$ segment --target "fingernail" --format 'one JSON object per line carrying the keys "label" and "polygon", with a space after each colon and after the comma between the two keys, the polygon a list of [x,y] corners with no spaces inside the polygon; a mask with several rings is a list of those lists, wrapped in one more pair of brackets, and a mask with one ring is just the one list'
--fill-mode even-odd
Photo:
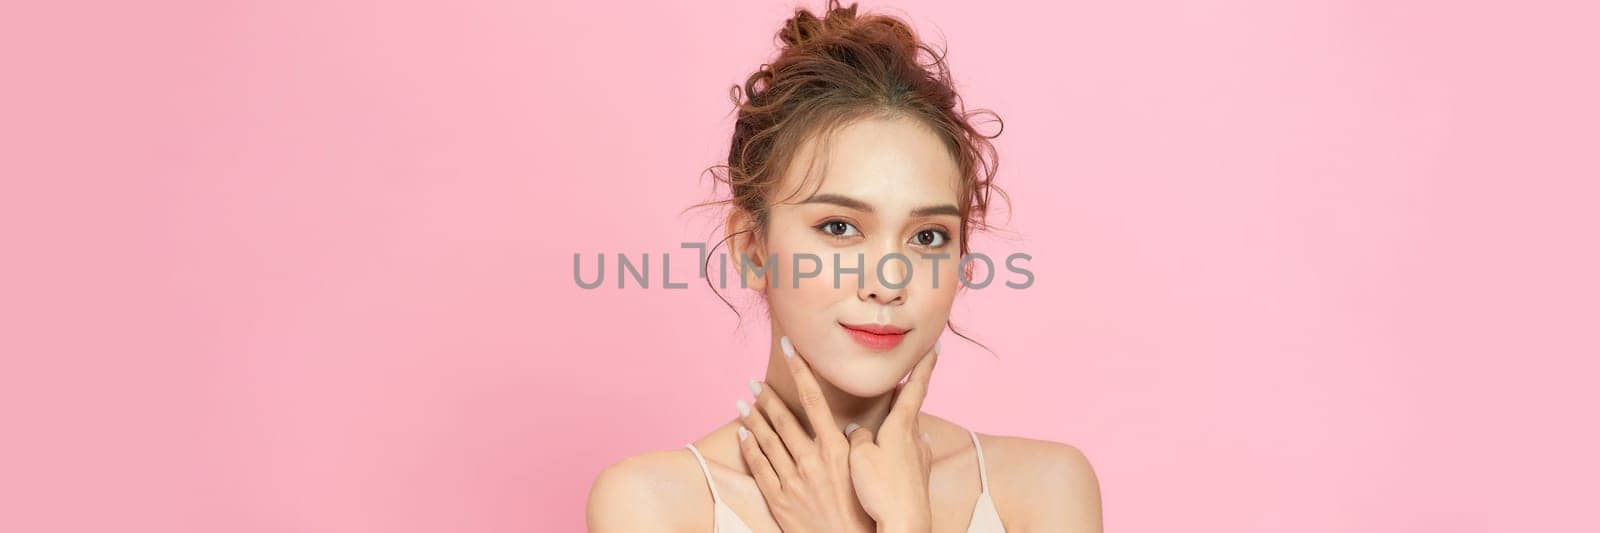
{"label": "fingernail", "polygon": [[739,426],[737,431],[740,442],[748,439],[749,433],[743,426]]}
{"label": "fingernail", "polygon": [[861,428],[857,423],[851,422],[844,428],[844,432],[847,436],[855,430]]}
{"label": "fingernail", "polygon": [[742,417],[748,417],[750,413],[750,407],[742,400],[736,401],[736,406]]}
{"label": "fingernail", "polygon": [[786,336],[780,337],[780,346],[785,356],[791,358],[795,356],[795,351],[791,343]]}
{"label": "fingernail", "polygon": [[934,348],[934,353],[941,353],[942,349],[942,340],[937,338]]}
{"label": "fingernail", "polygon": [[754,396],[759,396],[761,391],[761,384],[755,380],[748,380],[747,386]]}

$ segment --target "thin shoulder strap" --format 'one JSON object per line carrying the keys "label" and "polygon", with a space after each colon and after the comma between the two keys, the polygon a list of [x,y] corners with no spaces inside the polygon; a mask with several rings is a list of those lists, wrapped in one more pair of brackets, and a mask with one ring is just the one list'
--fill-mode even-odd
{"label": "thin shoulder strap", "polygon": [[714,501],[721,501],[720,497],[717,491],[707,464],[703,457],[696,447],[691,443],[685,445],[694,455],[699,463],[713,497]]}
{"label": "thin shoulder strap", "polygon": [[989,493],[989,486],[987,476],[986,465],[981,444],[975,431],[969,429],[969,433],[971,437],[975,447],[978,460],[983,493]]}

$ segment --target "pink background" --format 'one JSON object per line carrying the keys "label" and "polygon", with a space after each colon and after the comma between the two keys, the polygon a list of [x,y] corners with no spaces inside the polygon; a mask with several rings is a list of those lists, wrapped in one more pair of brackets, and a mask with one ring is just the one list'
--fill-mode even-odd
{"label": "pink background", "polygon": [[[678,281],[694,256],[676,244],[705,236],[706,219],[677,212],[709,193],[698,172],[724,155],[731,122],[726,90],[769,56],[787,1],[623,6],[578,2],[264,2],[17,3],[0,22],[0,227],[5,249],[0,279],[0,531],[580,531],[587,488],[598,470],[628,454],[680,446],[727,419],[765,363],[760,310],[742,328],[709,290],[579,290],[571,279],[572,254],[673,252]],[[982,432],[1062,440],[1085,450],[1100,475],[1108,531],[1595,531],[1596,413],[1600,107],[1594,3],[1138,2],[896,3],[928,36],[947,38],[956,75],[970,104],[1004,117],[1000,181],[1017,197],[1012,239],[980,242],[978,252],[1031,252],[1037,283],[1025,292],[994,287],[959,298],[955,318],[1000,355],[950,339],[927,409]]]}

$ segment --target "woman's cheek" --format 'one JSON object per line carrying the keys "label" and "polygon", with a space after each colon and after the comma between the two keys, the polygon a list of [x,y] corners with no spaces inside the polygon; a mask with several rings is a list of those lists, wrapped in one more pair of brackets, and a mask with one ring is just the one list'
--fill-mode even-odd
{"label": "woman's cheek", "polygon": [[936,279],[932,276],[923,283],[925,297],[921,299],[918,314],[932,331],[942,331],[946,325],[960,285],[959,271],[953,260],[940,260],[936,267],[931,264],[926,265],[928,272],[937,271]]}
{"label": "woman's cheek", "polygon": [[769,302],[775,307],[774,311],[783,321],[791,335],[816,334],[810,329],[816,329],[814,322],[830,318],[824,312],[828,311],[837,299],[837,291],[833,286],[833,273],[825,259],[820,263],[809,258],[815,256],[820,257],[822,253],[811,251],[785,251],[778,253],[779,273],[776,277],[778,285],[770,288]]}

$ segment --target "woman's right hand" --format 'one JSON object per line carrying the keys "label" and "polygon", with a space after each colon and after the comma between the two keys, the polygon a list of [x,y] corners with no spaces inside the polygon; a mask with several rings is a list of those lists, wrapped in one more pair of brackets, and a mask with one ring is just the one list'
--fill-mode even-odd
{"label": "woman's right hand", "polygon": [[918,422],[921,409],[938,356],[939,348],[937,342],[935,347],[919,361],[901,390],[896,393],[890,412],[875,434],[873,430],[865,427],[846,427],[851,446],[850,459],[850,474],[860,502],[881,531],[925,533],[931,531],[932,523],[929,484],[932,451],[927,434],[921,432]]}
{"label": "woman's right hand", "polygon": [[780,342],[805,415],[817,438],[811,438],[779,397],[767,387],[751,381],[758,409],[751,409],[741,401],[740,452],[780,529],[786,533],[807,532],[829,532],[870,533],[876,530],[876,524],[857,501],[850,473],[850,444],[835,422],[822,391],[805,360],[795,352],[786,337]]}

